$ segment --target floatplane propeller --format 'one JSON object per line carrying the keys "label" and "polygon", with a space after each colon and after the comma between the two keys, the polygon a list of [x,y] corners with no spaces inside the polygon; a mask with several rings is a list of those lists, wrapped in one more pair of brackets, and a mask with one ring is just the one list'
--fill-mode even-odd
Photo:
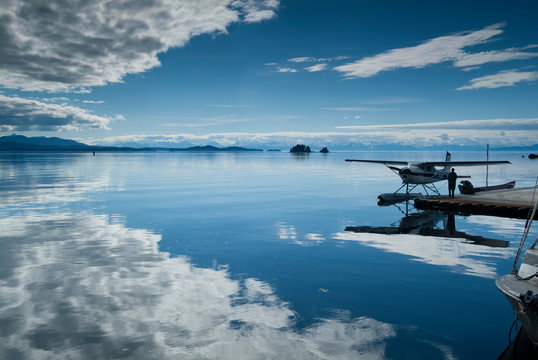
{"label": "floatplane propeller", "polygon": [[[448,174],[453,166],[474,166],[487,165],[510,164],[510,161],[451,161],[451,154],[447,151],[445,161],[414,162],[382,160],[369,160],[347,159],[344,161],[351,162],[378,163],[387,166],[390,170],[399,175],[402,181],[402,185],[393,193],[380,194],[378,197],[381,202],[387,202],[394,203],[424,196],[420,193],[412,193],[413,190],[420,185],[429,197],[430,192],[434,195],[441,195],[434,183],[437,182],[447,180]],[[470,176],[466,176],[458,175],[458,178],[470,178]],[[398,192],[405,187],[405,193]],[[435,167],[443,167],[439,169]],[[396,167],[399,165],[403,167]]]}

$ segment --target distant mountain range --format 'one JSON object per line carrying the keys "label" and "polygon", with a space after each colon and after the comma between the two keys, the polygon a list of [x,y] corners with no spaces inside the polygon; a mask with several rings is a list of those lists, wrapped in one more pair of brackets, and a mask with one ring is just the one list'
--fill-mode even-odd
{"label": "distant mountain range", "polygon": [[95,146],[89,145],[72,140],[53,137],[29,137],[14,134],[12,135],[0,137],[0,151],[35,151],[62,152],[105,151],[110,152],[117,151],[126,152],[149,151],[174,151],[197,152],[233,152],[256,151],[263,151],[258,149],[249,149],[241,147],[231,147],[219,148],[211,145],[205,146],[196,146],[184,148],[143,147],[145,148],[105,146]]}
{"label": "distant mountain range", "polygon": [[[259,149],[253,149],[234,146],[221,148],[212,145],[200,146],[188,146],[192,144],[184,144],[185,148],[174,148],[155,146],[136,147],[136,145],[124,144],[129,146],[101,146],[89,145],[73,140],[54,137],[29,137],[14,134],[12,135],[0,137],[0,151],[11,151],[15,152],[20,151],[47,152],[77,152],[92,151],[121,152],[163,151],[204,152],[230,152],[263,151]],[[444,144],[434,146],[422,147],[417,147],[398,144],[377,144],[373,145],[355,144],[348,143],[346,144],[336,144],[331,147],[331,151],[335,150],[340,151],[485,151],[485,146],[459,146]],[[538,144],[528,146],[506,147],[500,147],[490,146],[490,150],[495,151],[507,151],[538,152]],[[268,148],[266,143],[266,151],[275,151],[279,147],[272,144]]]}

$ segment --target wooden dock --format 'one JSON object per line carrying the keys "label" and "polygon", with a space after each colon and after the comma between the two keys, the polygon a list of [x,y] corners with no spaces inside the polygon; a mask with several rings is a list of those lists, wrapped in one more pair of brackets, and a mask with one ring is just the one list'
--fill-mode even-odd
{"label": "wooden dock", "polygon": [[[532,187],[526,188],[516,188],[512,189],[491,191],[469,195],[457,195],[453,198],[446,196],[442,196],[430,198],[419,198],[415,199],[414,204],[415,208],[423,210],[438,210],[446,212],[458,213],[464,215],[485,215],[514,218],[527,219],[534,206],[534,202],[538,196],[538,188]],[[538,220],[538,211],[534,217]]]}

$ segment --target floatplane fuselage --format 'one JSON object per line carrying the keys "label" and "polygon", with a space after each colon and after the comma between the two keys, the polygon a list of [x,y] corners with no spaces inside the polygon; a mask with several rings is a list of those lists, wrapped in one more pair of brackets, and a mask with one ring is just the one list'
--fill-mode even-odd
{"label": "floatplane fuselage", "polygon": [[401,168],[397,168],[390,166],[388,167],[399,175],[401,179],[403,184],[428,184],[440,181],[447,180],[447,177],[450,170],[450,166],[442,169],[437,169],[433,166],[428,164],[415,162],[409,162],[407,165]]}
{"label": "floatplane fuselage", "polygon": [[[402,181],[402,185],[394,193],[388,194],[382,194],[379,196],[380,200],[392,201],[409,199],[411,197],[418,195],[423,196],[419,193],[412,194],[410,192],[421,184],[427,195],[429,195],[428,189],[434,194],[441,195],[433,183],[446,180],[451,168],[455,166],[469,166],[486,165],[509,164],[509,161],[451,161],[451,154],[447,151],[445,161],[412,162],[383,160],[368,160],[346,159],[347,162],[355,162],[376,163],[383,164],[400,177]],[[467,178],[471,176],[458,175],[458,178]],[[405,193],[397,193],[405,187]]]}

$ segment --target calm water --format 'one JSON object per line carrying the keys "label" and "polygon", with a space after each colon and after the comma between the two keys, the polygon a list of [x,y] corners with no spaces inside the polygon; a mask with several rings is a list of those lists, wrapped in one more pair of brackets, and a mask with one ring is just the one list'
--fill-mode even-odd
{"label": "calm water", "polygon": [[[508,332],[513,319],[511,307],[494,285],[495,277],[509,272],[525,224],[522,220],[475,216],[462,217],[436,213],[415,214],[417,210],[403,206],[378,207],[377,194],[396,190],[400,180],[383,165],[344,163],[345,157],[405,160],[444,160],[444,153],[334,153],[303,156],[267,152],[243,154],[38,154],[0,154],[0,359],[260,359],[457,359],[496,358],[508,343]],[[521,153],[493,153],[491,160],[511,159],[513,165],[489,167],[490,185],[517,179],[517,186],[533,186],[538,172],[538,162],[521,158]],[[476,187],[485,184],[485,168],[457,168],[458,174],[470,174]],[[484,160],[484,153],[453,153],[453,160]],[[409,234],[382,234],[382,228],[404,228]],[[453,222],[457,238],[444,234]],[[468,235],[481,236],[490,240],[471,241]],[[359,232],[345,231],[347,226],[362,227]],[[426,231],[438,236],[419,236]],[[438,188],[447,193],[445,182]],[[537,238],[535,228],[529,238]]]}

